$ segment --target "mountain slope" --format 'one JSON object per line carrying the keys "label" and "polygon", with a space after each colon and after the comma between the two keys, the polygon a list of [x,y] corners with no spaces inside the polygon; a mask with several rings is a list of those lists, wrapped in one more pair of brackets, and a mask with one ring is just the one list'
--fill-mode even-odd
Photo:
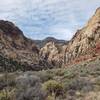
{"label": "mountain slope", "polygon": [[88,59],[93,57],[96,56],[100,55],[100,8],[98,8],[93,16],[88,22],[86,26],[80,30],[78,30],[72,39],[66,47],[65,53],[66,55],[65,59],[66,63],[74,59],[78,58],[80,61],[82,57],[83,61],[84,59]]}
{"label": "mountain slope", "polygon": [[39,51],[35,44],[32,40],[29,39],[24,36],[22,31],[12,23],[7,21],[0,20],[0,54],[5,57],[9,59],[10,59],[10,58],[22,63],[23,65],[23,63],[27,63],[29,65],[33,64],[37,64],[38,62],[38,55]]}
{"label": "mountain slope", "polygon": [[[72,39],[66,44],[62,46],[60,46],[60,51],[59,53],[57,47],[55,50],[56,44],[54,43],[49,43],[44,46],[40,51],[43,57],[45,58],[47,55],[47,59],[51,62],[59,62],[57,63],[61,62],[62,64],[63,65],[68,64],[74,62],[74,63],[79,62],[86,60],[92,59],[100,55],[100,8],[98,8],[92,18],[90,19],[85,27],[77,31]],[[51,48],[51,50],[48,49]],[[50,44],[49,46],[47,45]]]}

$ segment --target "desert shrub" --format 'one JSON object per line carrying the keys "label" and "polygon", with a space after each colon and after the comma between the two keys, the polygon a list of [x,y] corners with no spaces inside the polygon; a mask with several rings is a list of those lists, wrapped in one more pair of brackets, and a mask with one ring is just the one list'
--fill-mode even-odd
{"label": "desert shrub", "polygon": [[70,79],[75,77],[76,75],[75,71],[74,73],[70,71],[65,71],[63,78],[69,78]]}
{"label": "desert shrub", "polygon": [[45,99],[48,100],[55,100],[55,98],[53,96],[49,96]]}
{"label": "desert shrub", "polygon": [[75,79],[71,79],[69,82],[67,81],[69,83],[66,83],[66,87],[64,84],[66,91],[72,90],[79,91],[83,91],[88,92],[92,90],[93,90],[93,85],[90,81],[83,78],[73,78]]}
{"label": "desert shrub", "polygon": [[100,71],[93,71],[89,72],[89,74],[95,77],[100,76]]}
{"label": "desert shrub", "polygon": [[10,93],[12,92],[7,89],[2,89],[4,90],[0,91],[0,100],[11,100],[10,97]]}
{"label": "desert shrub", "polygon": [[83,68],[81,68],[79,74],[81,77],[86,77],[89,73],[89,71],[87,69]]}
{"label": "desert shrub", "polygon": [[4,88],[9,86],[10,87],[14,87],[16,85],[15,81],[13,77],[13,75],[12,75],[7,74],[6,76],[6,72],[4,75],[3,73],[1,77],[0,78],[0,90],[2,90]]}
{"label": "desert shrub", "polygon": [[58,69],[56,70],[54,71],[56,72],[54,72],[56,76],[63,76],[65,71],[66,70]]}
{"label": "desert shrub", "polygon": [[6,80],[0,80],[0,90],[4,90],[2,89],[5,88],[7,85],[5,81]]}
{"label": "desert shrub", "polygon": [[71,89],[69,91],[68,89],[68,93],[67,91],[68,95],[73,96],[75,96],[75,92],[77,91]]}
{"label": "desert shrub", "polygon": [[42,90],[41,86],[41,82],[39,77],[30,75],[31,76],[25,75],[23,76],[21,76],[16,79],[17,86],[16,95],[16,99],[14,100],[45,100],[46,95],[45,91]]}
{"label": "desert shrub", "polygon": [[0,95],[0,100],[6,100],[6,96],[5,95],[1,90]]}
{"label": "desert shrub", "polygon": [[93,84],[100,86],[100,76],[95,79],[95,83]]}
{"label": "desert shrub", "polygon": [[43,89],[46,90],[49,95],[53,95],[54,93],[55,97],[59,96],[63,94],[63,85],[60,83],[54,80],[50,80],[46,82],[43,84]]}
{"label": "desert shrub", "polygon": [[36,74],[39,78],[40,76],[41,81],[43,82],[53,79],[53,75],[54,77],[53,73],[52,73],[48,71],[42,71]]}

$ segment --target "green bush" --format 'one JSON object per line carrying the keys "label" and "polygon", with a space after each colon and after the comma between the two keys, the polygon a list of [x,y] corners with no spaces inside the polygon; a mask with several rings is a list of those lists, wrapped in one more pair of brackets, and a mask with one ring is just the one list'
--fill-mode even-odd
{"label": "green bush", "polygon": [[43,89],[46,90],[49,95],[54,95],[55,97],[59,96],[63,94],[63,85],[60,83],[54,80],[50,80],[48,81],[43,84]]}

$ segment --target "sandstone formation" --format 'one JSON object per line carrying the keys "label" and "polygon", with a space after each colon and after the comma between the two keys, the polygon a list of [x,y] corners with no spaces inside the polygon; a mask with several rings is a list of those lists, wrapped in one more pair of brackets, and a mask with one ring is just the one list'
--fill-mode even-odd
{"label": "sandstone formation", "polygon": [[66,63],[67,63],[78,58],[80,60],[82,59],[83,60],[94,57],[94,56],[98,56],[100,53],[100,8],[98,8],[92,18],[90,19],[85,27],[77,31],[73,38],[72,39],[66,47],[65,51],[66,57],[65,56],[66,60],[65,58]]}
{"label": "sandstone formation", "polygon": [[60,46],[60,49],[57,48],[55,43],[51,43],[53,42],[48,43],[40,50],[40,54],[47,59],[52,62],[60,62],[63,64],[61,65],[72,63],[73,61],[78,62],[90,59],[92,59],[92,58],[100,55],[100,8],[98,8],[92,18],[90,19],[85,27],[77,31],[72,39],[66,44],[62,46]]}
{"label": "sandstone formation", "polygon": [[[42,56],[42,59],[44,59],[50,63],[52,65],[56,67],[61,67],[61,66],[63,62],[62,50],[62,46],[58,44],[55,44],[54,42],[50,42],[48,43],[42,48],[41,49],[39,54],[41,58]],[[62,58],[62,59],[61,60],[61,58]]]}

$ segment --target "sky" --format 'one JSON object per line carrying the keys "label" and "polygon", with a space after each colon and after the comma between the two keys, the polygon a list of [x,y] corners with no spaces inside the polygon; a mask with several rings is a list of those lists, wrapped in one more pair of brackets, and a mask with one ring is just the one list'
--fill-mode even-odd
{"label": "sky", "polygon": [[94,13],[97,8],[100,7],[100,0],[0,0],[0,19],[3,20],[7,20],[12,22],[20,28],[27,37],[34,39],[43,39],[47,37],[54,37],[58,39],[70,40],[77,30],[81,28],[86,24],[89,19]]}

